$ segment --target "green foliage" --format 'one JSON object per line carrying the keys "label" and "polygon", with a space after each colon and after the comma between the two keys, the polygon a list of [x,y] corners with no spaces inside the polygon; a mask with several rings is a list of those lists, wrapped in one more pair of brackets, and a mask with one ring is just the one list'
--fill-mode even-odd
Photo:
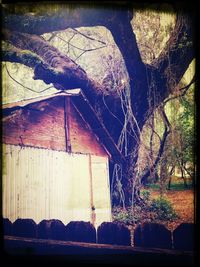
{"label": "green foliage", "polygon": [[148,221],[150,222],[152,218],[150,218],[149,213],[147,216],[148,210],[148,204],[146,207],[142,207],[138,205],[134,205],[133,207],[130,206],[125,209],[120,207],[114,207],[112,211],[113,219],[113,221],[118,222],[122,222],[125,224],[129,225],[133,225],[137,223],[140,223],[144,221]]}
{"label": "green foliage", "polygon": [[[172,183],[170,186],[170,190],[177,191],[185,191],[186,189],[182,179],[180,177],[180,183]],[[193,187],[193,185],[190,179],[189,181],[187,180],[186,179],[187,185],[187,190],[190,189],[194,188]]]}
{"label": "green foliage", "polygon": [[184,161],[186,162],[188,161],[193,162],[193,150],[195,134],[194,129],[194,116],[195,112],[194,97],[194,89],[193,87],[191,91],[186,95],[186,97],[180,99],[181,104],[183,107],[183,111],[178,117],[177,126],[179,129],[179,133],[181,138],[182,144],[182,148],[184,152]]}
{"label": "green foliage", "polygon": [[159,220],[164,220],[164,221],[168,220],[170,221],[177,218],[177,215],[175,211],[172,206],[172,205],[170,201],[163,197],[160,197],[156,199],[153,199],[150,206],[150,210],[156,214],[156,216],[155,218]]}
{"label": "green foliage", "polygon": [[124,209],[120,207],[114,207],[112,213],[113,217],[113,221],[120,222],[122,222],[128,225],[132,224],[134,223],[134,219],[132,215],[132,213],[130,209],[131,208]]}
{"label": "green foliage", "polygon": [[156,199],[150,200],[150,192],[147,190],[145,190],[140,193],[143,195],[143,200],[145,200],[145,205],[139,205],[134,203],[133,207],[130,206],[126,208],[127,209],[118,206],[113,208],[112,213],[113,217],[113,221],[117,222],[121,222],[128,225],[133,225],[138,223],[147,222],[157,222],[159,223],[161,221],[165,222],[172,221],[178,218],[178,217],[175,211],[172,206],[171,202],[165,198],[161,197],[160,197]]}
{"label": "green foliage", "polygon": [[[191,178],[185,178],[187,184],[187,188],[185,188],[183,181],[184,180],[180,177],[177,177],[173,176],[171,180],[170,189],[170,191],[175,191],[173,190],[182,191],[187,190],[193,187],[192,180]],[[160,189],[160,184],[158,183],[148,183],[147,185],[146,183],[146,188],[156,191],[159,191]],[[168,190],[168,183],[165,183],[165,189]],[[176,181],[175,182],[173,177],[175,177]],[[141,195],[143,194],[141,191]]]}
{"label": "green foliage", "polygon": [[142,192],[141,190],[142,199],[146,202],[148,202],[150,199],[150,191],[148,190],[143,190]]}

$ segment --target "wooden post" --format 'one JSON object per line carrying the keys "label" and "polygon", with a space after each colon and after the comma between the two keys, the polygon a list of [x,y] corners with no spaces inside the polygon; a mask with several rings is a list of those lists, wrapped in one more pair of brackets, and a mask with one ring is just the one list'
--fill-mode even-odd
{"label": "wooden post", "polygon": [[95,228],[96,216],[94,203],[93,196],[93,186],[92,171],[92,166],[91,159],[91,155],[89,155],[89,166],[90,182],[90,198],[91,214],[91,222]]}
{"label": "wooden post", "polygon": [[64,124],[65,132],[66,146],[66,150],[67,152],[71,152],[71,148],[70,131],[70,106],[71,102],[70,104],[70,99],[69,97],[65,97],[64,100]]}

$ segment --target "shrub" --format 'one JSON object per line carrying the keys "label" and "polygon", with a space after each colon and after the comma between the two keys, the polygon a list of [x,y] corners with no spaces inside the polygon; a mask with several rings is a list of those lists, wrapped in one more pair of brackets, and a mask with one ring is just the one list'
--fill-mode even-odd
{"label": "shrub", "polygon": [[123,223],[127,225],[132,225],[145,222],[154,222],[169,221],[173,221],[173,220],[178,218],[178,217],[175,211],[172,206],[171,202],[167,199],[163,197],[159,197],[156,199],[151,200],[150,197],[150,193],[148,190],[144,190],[140,193],[144,195],[143,196],[144,203],[141,204],[141,205],[134,203],[133,208],[130,206],[125,209],[121,207],[113,207],[112,213],[114,222],[119,222]]}
{"label": "shrub", "polygon": [[146,214],[146,208],[142,207],[141,207],[138,205],[134,205],[133,210],[131,206],[124,209],[120,207],[114,207],[112,211],[113,219],[114,222],[118,222],[123,223],[127,225],[133,225],[137,223],[141,222],[147,217]]}
{"label": "shrub", "polygon": [[141,191],[141,194],[144,201],[147,202],[150,200],[150,191],[148,190],[145,190]]}
{"label": "shrub", "polygon": [[155,219],[162,220],[172,220],[177,218],[178,217],[175,211],[172,206],[171,202],[168,200],[162,197],[160,197],[156,199],[153,199],[150,205],[150,211],[154,212],[155,214]]}
{"label": "shrub", "polygon": [[116,222],[121,222],[127,224],[133,224],[133,218],[132,213],[130,209],[131,208],[124,209],[120,207],[114,207],[112,212],[113,216],[113,221]]}

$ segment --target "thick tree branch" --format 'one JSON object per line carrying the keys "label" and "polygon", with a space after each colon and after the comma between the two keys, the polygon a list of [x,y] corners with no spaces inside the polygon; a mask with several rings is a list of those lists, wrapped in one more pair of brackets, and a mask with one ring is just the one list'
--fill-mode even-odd
{"label": "thick tree branch", "polygon": [[41,58],[36,55],[38,54],[32,53],[30,51],[18,49],[16,48],[11,49],[13,50],[6,51],[2,51],[2,61],[6,61],[15,63],[19,63],[31,68],[35,68],[36,65],[43,64],[43,62]]}
{"label": "thick tree branch", "polygon": [[63,54],[56,48],[52,46],[46,41],[40,37],[36,35],[32,35],[24,33],[15,32],[11,32],[7,30],[4,30],[3,33],[6,40],[13,45],[17,47],[18,50],[25,50],[26,53],[21,52],[21,53],[13,51],[9,53],[4,53],[4,59],[10,60],[13,62],[18,62],[26,65],[30,67],[34,68],[34,79],[41,79],[47,84],[51,83],[55,84],[55,88],[64,89],[81,88],[91,101],[94,102],[94,97],[102,93],[102,89],[100,85],[89,78],[84,70],[72,60],[70,58]]}
{"label": "thick tree branch", "polygon": [[193,30],[194,24],[192,19],[189,15],[183,14],[178,14],[177,17],[175,26],[173,31],[165,47],[160,55],[158,59],[157,59],[151,64],[156,68],[155,75],[158,82],[158,88],[160,97],[160,101],[167,97],[171,93],[172,93],[180,81],[184,74],[187,69],[194,58],[194,50],[193,46],[194,38]]}
{"label": "thick tree branch", "polygon": [[[63,30],[69,28],[74,28],[88,26],[104,26],[108,28],[114,24],[112,30],[116,29],[115,30],[115,36],[121,33],[118,33],[118,25],[120,21],[120,29],[122,30],[122,34],[123,45],[119,47],[121,51],[123,57],[123,52],[127,50],[126,45],[128,44],[129,49],[128,50],[125,57],[125,63],[127,63],[128,71],[132,70],[140,73],[139,69],[134,64],[140,57],[135,38],[130,23],[133,15],[131,11],[123,8],[127,5],[122,4],[117,8],[107,8],[100,6],[96,7],[78,6],[74,5],[73,7],[66,5],[66,8],[62,8],[61,12],[56,12],[50,15],[45,14],[44,16],[37,16],[25,14],[23,15],[14,14],[10,14],[4,10],[3,19],[3,26],[6,28],[16,32],[16,30],[21,32],[21,36],[16,37],[20,40],[23,33],[37,34],[41,34],[54,31]],[[131,65],[126,60],[132,58],[132,53],[134,58]],[[131,85],[133,84],[132,72],[130,73]],[[138,76],[138,91],[140,91],[139,87],[141,82]],[[30,48],[25,48],[33,51],[34,47]],[[136,91],[132,98],[138,95]],[[123,26],[125,29],[127,28],[127,31],[123,32]],[[124,22],[124,17],[129,20],[125,21]],[[124,23],[128,22],[128,27]],[[144,103],[140,107],[145,106]],[[45,53],[42,50],[41,53]],[[128,34],[126,37],[126,32]],[[35,36],[34,38],[39,38]],[[137,100],[135,98],[135,103]]]}
{"label": "thick tree branch", "polygon": [[137,121],[141,131],[144,122],[144,118],[147,110],[148,110],[148,103],[147,99],[148,87],[146,73],[146,66],[142,61],[140,53],[137,44],[136,38],[131,25],[132,13],[131,9],[126,11],[122,11],[118,13],[118,17],[107,26],[111,32],[113,36],[114,40],[120,51],[124,60],[129,76],[130,80],[131,96],[132,109]]}
{"label": "thick tree branch", "polygon": [[117,9],[111,8],[106,8],[102,6],[95,7],[91,6],[83,5],[71,5],[67,4],[55,12],[51,11],[51,13],[43,15],[35,15],[25,14],[21,15],[17,14],[10,14],[7,10],[3,9],[3,18],[2,22],[4,27],[13,31],[18,31],[26,33],[35,34],[39,35],[50,32],[64,30],[68,28],[86,27],[97,26],[104,26],[112,21],[117,15]]}
{"label": "thick tree branch", "polygon": [[147,179],[150,175],[156,168],[159,162],[164,151],[165,145],[167,138],[170,133],[171,127],[170,123],[164,110],[164,106],[162,104],[159,108],[159,111],[165,126],[164,132],[161,140],[160,141],[160,146],[155,160],[153,164],[145,173],[141,178],[141,183],[145,183]]}
{"label": "thick tree branch", "polygon": [[182,97],[185,95],[192,84],[195,83],[195,75],[194,75],[190,83],[187,85],[177,90],[179,91],[174,95],[173,95],[170,97],[166,98],[163,102],[164,105],[168,102],[175,99]]}

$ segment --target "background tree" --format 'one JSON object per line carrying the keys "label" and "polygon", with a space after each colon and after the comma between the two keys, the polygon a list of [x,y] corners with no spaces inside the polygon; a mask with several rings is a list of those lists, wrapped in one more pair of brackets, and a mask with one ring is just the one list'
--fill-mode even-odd
{"label": "background tree", "polygon": [[195,111],[194,98],[194,87],[191,82],[188,86],[183,86],[181,95],[174,95],[165,100],[163,104],[159,109],[159,113],[155,110],[153,114],[149,117],[142,132],[142,141],[140,145],[139,160],[142,170],[140,179],[143,186],[149,183],[158,182],[158,177],[159,179],[165,189],[167,181],[170,189],[171,179],[177,168],[181,171],[181,172],[185,187],[187,187],[186,176],[188,176],[192,179],[194,179],[194,171],[195,167],[194,156],[195,129],[194,124]]}
{"label": "background tree", "polygon": [[[172,110],[171,115],[171,119],[173,123],[172,131],[170,135],[169,141],[166,147],[167,154],[170,159],[170,165],[174,167],[178,167],[181,172],[181,177],[183,180],[185,188],[187,187],[186,176],[189,176],[192,180],[193,185],[194,181],[195,161],[194,154],[195,130],[195,116],[194,93],[194,86],[191,86],[188,91],[184,95],[170,103],[170,107]],[[176,112],[173,110],[176,109]],[[169,183],[170,186],[170,180]]]}

